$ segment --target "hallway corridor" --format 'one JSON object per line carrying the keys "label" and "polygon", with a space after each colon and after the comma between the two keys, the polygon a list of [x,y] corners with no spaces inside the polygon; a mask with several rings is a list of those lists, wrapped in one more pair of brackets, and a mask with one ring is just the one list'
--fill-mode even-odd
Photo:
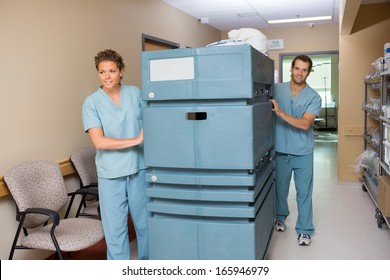
{"label": "hallway corridor", "polygon": [[295,189],[292,184],[289,197],[290,215],[286,221],[287,230],[283,232],[275,232],[269,250],[268,259],[273,260],[390,260],[390,230],[385,223],[382,228],[378,228],[375,216],[375,206],[368,193],[364,192],[360,182],[341,183],[337,181],[337,142],[318,141],[316,145],[314,159],[314,188],[313,201],[314,223],[316,230],[312,237],[312,245],[307,247],[297,246],[297,236],[294,229],[297,213],[295,198]]}

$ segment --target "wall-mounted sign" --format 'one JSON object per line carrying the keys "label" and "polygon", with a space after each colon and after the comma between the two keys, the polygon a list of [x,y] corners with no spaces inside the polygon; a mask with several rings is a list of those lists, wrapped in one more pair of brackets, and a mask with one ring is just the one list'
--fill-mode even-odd
{"label": "wall-mounted sign", "polygon": [[282,39],[271,39],[273,40],[268,40],[268,46],[270,50],[275,49],[283,49],[284,47],[284,40]]}

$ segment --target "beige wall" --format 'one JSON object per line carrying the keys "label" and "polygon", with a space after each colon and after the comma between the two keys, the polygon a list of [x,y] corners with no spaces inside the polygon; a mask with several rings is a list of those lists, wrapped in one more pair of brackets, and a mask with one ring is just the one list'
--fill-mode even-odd
{"label": "beige wall", "polygon": [[[279,70],[279,53],[289,53],[329,51],[337,51],[339,47],[338,24],[333,24],[329,25],[314,25],[311,29],[307,26],[299,27],[266,29],[260,30],[267,38],[268,40],[275,39],[284,39],[284,49],[278,50],[269,50],[267,53],[271,59],[273,59],[275,63],[275,70]],[[223,38],[229,38],[226,32],[221,34]]]}
{"label": "beige wall", "polygon": [[[363,120],[364,115],[361,109],[361,103],[364,99],[364,78],[365,74],[372,70],[370,65],[374,60],[383,55],[383,51],[384,43],[390,42],[390,4],[373,5],[361,6],[358,12],[356,20],[353,26],[351,35],[340,36],[340,75],[339,108],[339,137],[338,150],[339,156],[338,179],[341,181],[357,181],[358,178],[353,169],[357,157],[363,152],[363,141],[361,136],[363,133]],[[357,128],[359,132],[358,136],[349,135],[346,131],[350,128]]]}
{"label": "beige wall", "polygon": [[[67,158],[76,149],[90,145],[89,137],[84,134],[81,121],[81,107],[85,97],[93,92],[99,86],[93,62],[94,55],[100,50],[107,48],[113,48],[122,54],[127,66],[124,83],[141,85],[140,56],[142,46],[141,37],[142,33],[179,43],[183,47],[200,47],[220,39],[220,32],[173,8],[158,0],[113,0],[109,1],[97,0],[0,0],[0,58],[1,72],[0,78],[1,90],[0,114],[1,126],[0,149],[0,177],[11,166],[19,162],[32,159],[44,159],[56,161]],[[16,229],[15,208],[10,196],[0,197],[0,237],[0,259],[7,259],[13,236]],[[32,251],[25,253],[20,252],[15,255],[15,259],[25,259],[42,258],[43,254],[38,255]],[[71,190],[78,183],[72,178],[68,178],[66,183]]]}
{"label": "beige wall", "polygon": [[143,33],[179,43],[182,47],[191,46],[195,47],[202,46],[220,39],[220,32],[173,8],[158,0],[116,0],[112,1],[94,0],[33,0],[1,0],[0,5],[0,23],[1,45],[0,59],[3,72],[0,76],[2,101],[0,107],[1,120],[11,120],[2,123],[0,174],[4,174],[8,167],[22,160],[41,158],[59,160],[66,157],[73,151],[83,145],[89,145],[89,138],[83,132],[80,116],[81,105],[85,97],[94,91],[99,86],[93,60],[94,54],[105,48],[113,48],[123,55],[127,67],[124,82],[141,86],[140,55],[142,46],[141,35]]}
{"label": "beige wall", "polygon": [[284,49],[280,50],[269,50],[268,54],[275,62],[275,69],[279,70],[279,54],[282,53],[316,52],[329,51],[337,51],[339,42],[338,33],[338,24],[333,24],[331,25],[314,25],[311,29],[307,26],[299,27],[284,28],[266,29],[261,31],[267,36],[267,39],[284,39]]}

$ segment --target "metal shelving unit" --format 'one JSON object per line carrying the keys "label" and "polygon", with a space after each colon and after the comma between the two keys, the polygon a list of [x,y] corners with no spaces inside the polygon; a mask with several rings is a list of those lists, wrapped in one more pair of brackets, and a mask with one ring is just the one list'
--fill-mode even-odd
{"label": "metal shelving unit", "polygon": [[364,141],[364,150],[374,150],[379,156],[371,161],[374,168],[365,168],[363,173],[362,184],[363,191],[367,191],[376,207],[375,212],[375,217],[377,221],[378,228],[381,228],[383,223],[386,223],[390,229],[390,217],[385,217],[382,213],[378,205],[378,178],[383,175],[390,176],[390,171],[389,162],[385,162],[385,152],[386,148],[384,142],[386,138],[383,129],[384,124],[390,124],[390,120],[389,115],[384,114],[382,107],[385,105],[390,105],[389,88],[390,83],[389,82],[390,72],[384,72],[372,79],[365,80],[365,99],[362,105],[362,109],[365,111],[364,124],[364,133],[363,137]]}

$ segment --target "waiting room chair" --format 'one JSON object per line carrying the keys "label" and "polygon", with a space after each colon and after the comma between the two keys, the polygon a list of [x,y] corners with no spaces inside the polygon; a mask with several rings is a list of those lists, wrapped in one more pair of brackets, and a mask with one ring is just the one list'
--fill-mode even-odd
{"label": "waiting room chair", "polygon": [[[80,189],[88,189],[88,193],[84,194],[81,200],[78,208],[76,213],[76,217],[83,216],[100,216],[100,211],[98,197],[98,179],[95,161],[96,151],[95,147],[87,147],[76,151],[70,156],[70,160],[74,167],[78,176],[80,184]],[[68,211],[72,207],[74,196],[72,196],[69,206]],[[66,218],[69,213],[67,210]]]}
{"label": "waiting room chair", "polygon": [[[9,257],[10,261],[12,258],[16,249],[39,249],[55,251],[59,259],[63,259],[62,253],[77,251],[87,248],[102,240],[104,236],[101,221],[97,219],[79,218],[75,218],[61,219],[59,211],[64,208],[68,201],[68,195],[63,177],[60,168],[58,164],[50,161],[36,160],[21,163],[9,169],[5,174],[3,178],[16,204],[16,219],[19,223],[12,246]],[[20,234],[23,228],[24,236]]]}

